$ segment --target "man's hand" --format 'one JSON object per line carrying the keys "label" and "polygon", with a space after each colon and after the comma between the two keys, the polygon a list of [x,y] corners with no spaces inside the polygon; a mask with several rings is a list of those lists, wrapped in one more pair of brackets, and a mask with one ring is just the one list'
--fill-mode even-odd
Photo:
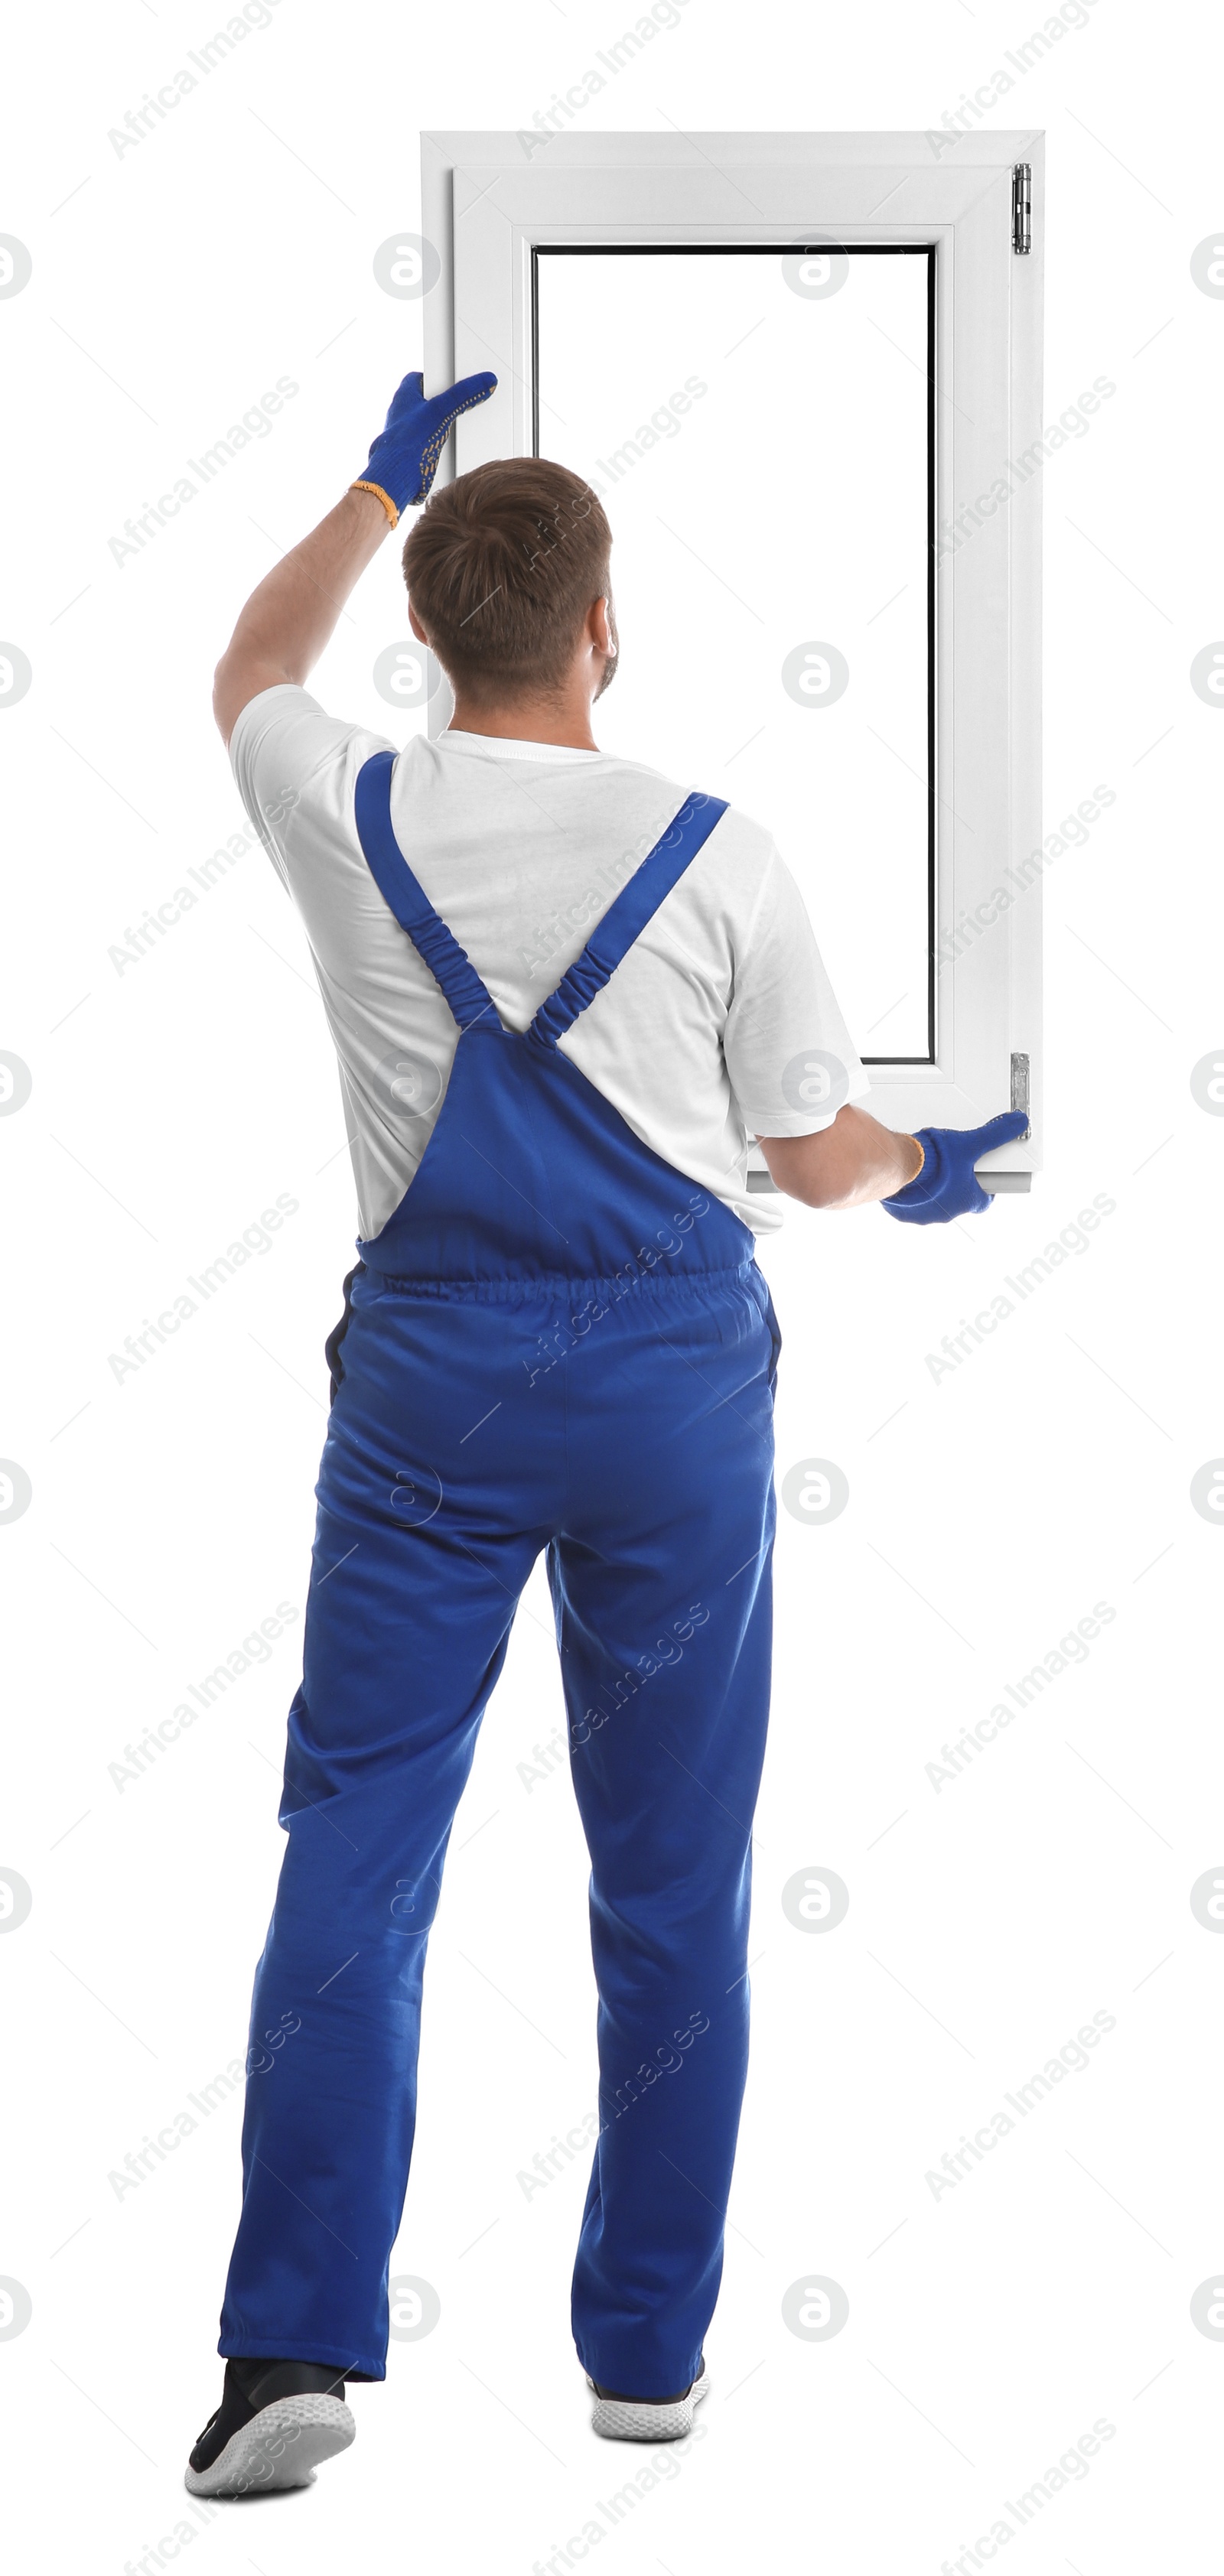
{"label": "man's hand", "polygon": [[1029,1123],[1027,1111],[1004,1112],[973,1130],[935,1128],[918,1130],[916,1140],[924,1148],[924,1162],[918,1174],[904,1189],[882,1201],[888,1213],[901,1221],[922,1224],[946,1222],[966,1213],[985,1211],[991,1204],[991,1196],[980,1187],[973,1168],[979,1156],[1026,1133]]}
{"label": "man's hand", "polygon": [[487,371],[465,378],[441,394],[427,400],[423,393],[423,375],[418,370],[405,376],[392,401],[383,430],[374,441],[364,473],[351,488],[372,491],[384,501],[392,527],[405,507],[423,504],[429,493],[445,440],[458,414],[487,400],[497,384],[497,376]]}
{"label": "man's hand", "polygon": [[879,1201],[899,1220],[920,1223],[946,1222],[959,1214],[987,1209],[991,1202],[974,1177],[974,1163],[981,1154],[1024,1133],[1029,1122],[1025,1112],[1008,1112],[974,1130],[922,1129],[916,1136],[888,1129],[854,1104],[846,1104],[828,1129],[797,1138],[757,1138],[777,1188],[811,1206],[831,1210]]}

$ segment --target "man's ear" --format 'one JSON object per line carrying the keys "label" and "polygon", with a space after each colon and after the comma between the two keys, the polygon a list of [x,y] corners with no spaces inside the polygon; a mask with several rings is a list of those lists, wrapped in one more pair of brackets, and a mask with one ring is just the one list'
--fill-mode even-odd
{"label": "man's ear", "polygon": [[410,599],[408,605],[408,614],[411,631],[417,639],[428,646],[430,640],[421,624]]}

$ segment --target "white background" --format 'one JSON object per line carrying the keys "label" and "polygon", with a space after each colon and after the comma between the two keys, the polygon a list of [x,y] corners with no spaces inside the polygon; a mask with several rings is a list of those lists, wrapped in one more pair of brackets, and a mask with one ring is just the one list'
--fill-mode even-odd
{"label": "white background", "polygon": [[[934,2576],[1101,2418],[1114,2435],[1009,2543],[1020,2567],[1102,2576],[1215,2558],[1224,2349],[1191,2323],[1190,2296],[1222,2258],[1218,1991],[1224,1948],[1190,1913],[1190,1886],[1224,1858],[1217,1704],[1220,1533],[1190,1506],[1190,1479],[1224,1437],[1217,1375],[1221,1121],[1195,1105],[1190,1070],[1221,1043],[1217,713],[1190,690],[1191,657],[1224,631],[1215,502],[1221,304],[1191,282],[1190,254],[1221,220],[1215,18],[1097,2],[985,118],[1049,133],[1047,419],[1104,372],[1117,395],[1046,468],[1046,829],[1105,781],[1117,802],[1047,873],[1048,1161],[1031,1194],[939,1231],[794,1211],[764,1255],[783,1324],[778,1465],[831,1458],[849,1477],[849,1507],[825,1528],[780,1515],[777,1685],[756,1863],[754,2050],[703,2435],[591,2555],[674,2576],[766,2563]],[[0,2346],[8,2527],[21,2563],[77,2571],[171,2564],[185,2451],[217,2398],[216,2318],[238,2196],[236,2097],[121,2200],[107,2176],[245,2047],[248,1992],[280,1861],[276,1776],[300,1630],[120,1795],[107,1767],[283,1600],[302,1606],[326,1394],[322,1352],[356,1228],[335,1071],[296,919],[257,847],[122,975],[107,951],[243,821],[208,710],[209,672],[245,593],[353,476],[419,341],[420,313],[374,283],[375,249],[418,218],[418,130],[525,126],[634,22],[595,0],[352,15],[292,0],[121,158],[109,131],[222,23],[185,0],[125,0],[13,27],[4,228],[30,245],[33,277],[0,311],[6,358],[8,568],[0,626],[33,665],[29,695],[0,711],[11,829],[2,1044],[32,1069],[30,1101],[0,1124],[8,1187],[5,1455],[26,1468],[34,1499],[0,1534],[9,1600],[4,1851],[35,1895],[29,1920],[0,1941],[7,2049],[0,2271],[29,2291],[32,2321]],[[651,2457],[595,2442],[567,2325],[581,2167],[527,2200],[516,2176],[595,2099],[584,1852],[563,1774],[526,1789],[517,1773],[562,1713],[541,1586],[525,1604],[458,1824],[428,1972],[418,2149],[396,2264],[437,2288],[442,2321],[423,2342],[392,2344],[387,2385],[357,2391],[358,2446],[296,2499],[220,2510],[180,2554],[220,2571],[430,2566],[529,2573]],[[1043,21],[999,0],[845,14],[692,0],[583,112],[591,129],[934,128]],[[388,727],[370,667],[406,627],[391,545],[354,599],[315,683],[329,708]],[[1102,1599],[1117,1613],[1083,1661],[938,1794],[925,1766]],[[274,1243],[122,1384],[107,1357],[283,1192],[300,1202]],[[938,2202],[923,2177],[1098,2010],[1117,2022],[1091,2060]],[[300,387],[273,424],[120,568],[107,541],[284,374]],[[1100,1194],[1116,1204],[1094,1234],[938,1381],[926,1357]],[[802,1868],[833,1868],[851,1889],[845,1922],[813,1939],[785,1919],[779,1891]],[[790,2333],[780,2303],[809,2269],[844,2286],[849,2322],[823,2345]],[[676,657],[710,655],[710,618],[678,588]]]}

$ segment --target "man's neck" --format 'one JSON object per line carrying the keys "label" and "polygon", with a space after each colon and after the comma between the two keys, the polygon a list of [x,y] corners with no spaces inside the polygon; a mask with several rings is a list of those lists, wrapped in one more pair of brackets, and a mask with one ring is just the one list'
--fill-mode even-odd
{"label": "man's neck", "polygon": [[458,697],[448,730],[595,751],[599,748],[591,732],[589,703],[584,699],[565,700],[526,698],[492,707],[471,702]]}

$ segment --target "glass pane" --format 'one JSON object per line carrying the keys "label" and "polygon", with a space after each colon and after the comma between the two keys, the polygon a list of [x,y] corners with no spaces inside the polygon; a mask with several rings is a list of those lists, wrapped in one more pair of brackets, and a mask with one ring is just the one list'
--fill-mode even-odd
{"label": "glass pane", "polygon": [[872,1061],[930,1060],[933,1052],[930,576],[932,250],[839,251],[540,249],[536,255],[536,449],[584,474],[600,494],[614,530],[613,585],[623,662],[597,714],[602,744],[735,801],[769,827],[805,894],[825,960],[860,1054]]}

